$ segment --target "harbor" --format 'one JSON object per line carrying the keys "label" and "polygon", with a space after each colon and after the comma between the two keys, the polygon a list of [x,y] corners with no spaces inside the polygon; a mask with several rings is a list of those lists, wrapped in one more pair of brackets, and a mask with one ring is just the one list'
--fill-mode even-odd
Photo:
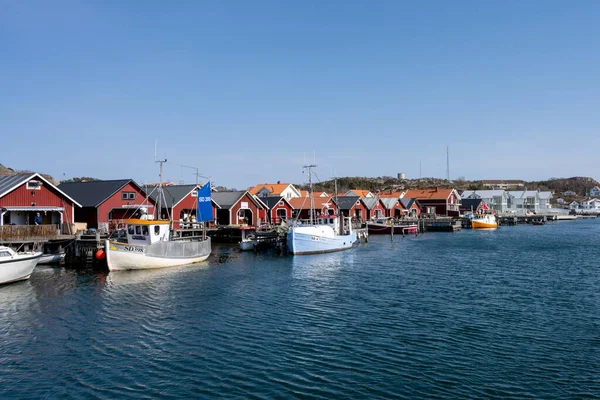
{"label": "harbor", "polygon": [[[587,246],[589,235],[600,235],[600,221],[585,219],[536,227],[525,223],[488,232],[466,229],[453,233],[427,233],[403,236],[370,235],[369,240],[347,251],[313,256],[282,256],[272,251],[242,252],[233,244],[216,244],[208,261],[191,266],[114,273],[95,269],[78,270],[58,265],[38,265],[29,280],[0,288],[0,319],[3,361],[12,368],[3,370],[3,378],[20,385],[3,385],[0,392],[4,398],[60,397],[86,392],[90,386],[112,398],[111,393],[124,393],[134,386],[132,397],[157,397],[165,389],[174,397],[188,397],[201,392],[204,397],[246,397],[250,392],[259,397],[295,397],[299,393],[315,394],[314,381],[298,378],[300,374],[320,376],[320,391],[336,398],[356,398],[357,390],[369,398],[376,392],[389,399],[401,394],[411,398],[448,393],[447,382],[456,382],[452,394],[477,394],[481,386],[497,388],[507,397],[524,398],[533,390],[539,397],[552,398],[558,387],[562,396],[578,397],[582,386],[596,393],[600,388],[591,377],[599,374],[598,365],[590,362],[589,348],[580,344],[594,342],[598,318],[584,311],[600,300],[593,251]],[[113,365],[105,369],[93,369],[94,365]],[[125,344],[123,337],[134,338]]]}

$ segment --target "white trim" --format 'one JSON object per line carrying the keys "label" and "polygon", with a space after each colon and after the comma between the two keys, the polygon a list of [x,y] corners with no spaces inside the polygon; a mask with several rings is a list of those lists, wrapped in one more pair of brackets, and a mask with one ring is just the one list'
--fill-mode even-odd
{"label": "white trim", "polygon": [[80,207],[82,207],[81,205],[69,196],[38,173],[34,173],[26,179],[15,185],[11,188],[4,192],[5,193],[0,194],[0,198],[4,197],[6,195],[27,182],[33,178],[36,177],[40,178],[41,180],[49,185],[55,189],[64,196],[71,201],[76,205]]}

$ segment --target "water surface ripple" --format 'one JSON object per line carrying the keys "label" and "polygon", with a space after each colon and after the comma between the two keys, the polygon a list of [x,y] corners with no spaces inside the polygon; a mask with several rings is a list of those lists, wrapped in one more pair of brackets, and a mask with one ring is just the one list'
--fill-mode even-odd
{"label": "water surface ripple", "polygon": [[152,271],[109,273],[72,270],[39,266],[29,281],[0,287],[0,398],[177,398],[204,397],[271,398],[275,397],[344,398],[598,398],[600,394],[600,274],[598,242],[600,219],[534,226],[504,227],[496,231],[464,231],[452,234],[427,234],[414,238],[371,237],[370,242],[346,252],[318,256],[284,257],[267,254],[242,253],[231,247],[217,246],[209,261],[195,266]]}

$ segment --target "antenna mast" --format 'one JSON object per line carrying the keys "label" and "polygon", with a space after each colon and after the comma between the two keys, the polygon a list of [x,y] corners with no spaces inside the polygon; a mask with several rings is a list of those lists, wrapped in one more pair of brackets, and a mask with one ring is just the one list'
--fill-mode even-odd
{"label": "antenna mast", "polygon": [[450,169],[449,152],[449,148],[447,145],[447,180],[450,181]]}

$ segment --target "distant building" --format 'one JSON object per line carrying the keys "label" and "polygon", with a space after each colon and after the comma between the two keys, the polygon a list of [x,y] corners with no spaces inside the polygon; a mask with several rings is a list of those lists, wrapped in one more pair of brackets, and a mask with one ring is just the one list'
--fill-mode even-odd
{"label": "distant building", "polygon": [[580,204],[576,201],[574,201],[569,204],[569,208],[572,210],[576,210],[579,209]]}
{"label": "distant building", "polygon": [[508,192],[502,189],[496,190],[467,190],[462,193],[461,197],[464,199],[481,199],[485,202],[487,206],[499,213],[502,213],[508,211]]}
{"label": "distant building", "polygon": [[405,192],[403,198],[411,198],[416,199],[422,213],[438,215],[453,216],[459,216],[459,208],[461,200],[461,197],[455,189],[450,189],[434,188],[436,189],[416,190],[409,190]]}
{"label": "distant building", "polygon": [[297,189],[291,184],[278,182],[275,184],[261,184],[248,188],[248,192],[261,198],[265,197],[276,196],[280,196],[285,198],[288,200],[292,198],[301,197],[301,192]]}
{"label": "distant building", "polygon": [[589,195],[591,197],[600,197],[600,188],[598,186],[594,186],[591,190],[590,188]]}
{"label": "distant building", "polygon": [[558,198],[556,201],[557,204],[562,205],[566,204],[566,201],[562,198]]}
{"label": "distant building", "polygon": [[516,190],[520,189],[525,187],[525,182],[521,180],[483,180],[482,183],[484,187],[492,189]]}
{"label": "distant building", "polygon": [[368,190],[356,189],[352,189],[354,190],[350,190],[343,195],[344,196],[357,196],[363,198],[374,197],[374,195]]}
{"label": "distant building", "polygon": [[580,204],[580,208],[584,210],[600,210],[600,200],[596,198],[593,199],[585,201]]}
{"label": "distant building", "polygon": [[562,195],[567,197],[570,196],[576,196],[577,194],[576,192],[569,190],[570,191],[563,192]]}

